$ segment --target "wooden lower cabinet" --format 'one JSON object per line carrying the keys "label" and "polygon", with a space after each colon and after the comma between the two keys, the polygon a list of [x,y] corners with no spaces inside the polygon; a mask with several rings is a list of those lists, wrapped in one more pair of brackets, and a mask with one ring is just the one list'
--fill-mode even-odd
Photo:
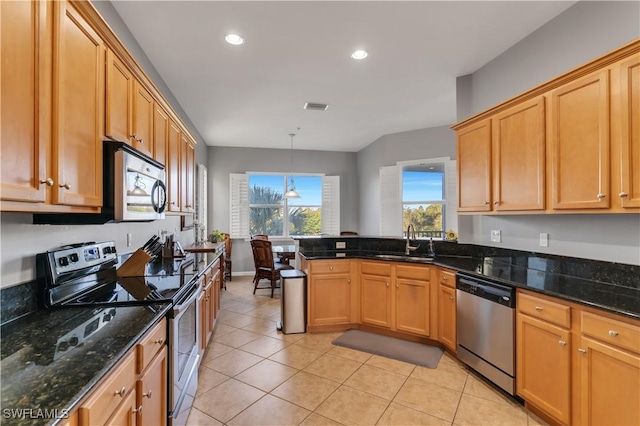
{"label": "wooden lower cabinet", "polygon": [[352,285],[351,260],[346,259],[342,260],[316,260],[308,262],[308,277],[308,326],[328,326],[347,325],[352,323],[352,311],[351,307],[352,297]]}
{"label": "wooden lower cabinet", "polygon": [[517,392],[522,398],[536,406],[561,423],[566,424],[570,422],[571,390],[571,346],[570,331],[559,327],[545,321],[539,320],[518,312],[517,317],[516,345],[517,385]]}
{"label": "wooden lower cabinet", "polygon": [[455,281],[455,272],[440,268],[438,271],[438,306],[439,314],[438,331],[439,341],[451,351],[456,352],[457,348],[457,313]]}
{"label": "wooden lower cabinet", "polygon": [[405,264],[388,262],[362,261],[361,288],[361,323],[386,328],[392,330],[425,336],[429,336],[430,314],[429,267],[419,266],[412,266]]}
{"label": "wooden lower cabinet", "polygon": [[136,392],[131,391],[124,400],[105,424],[107,426],[133,426],[138,425],[137,418],[135,414],[140,412],[140,408],[136,408]]}
{"label": "wooden lower cabinet", "polygon": [[640,321],[544,296],[518,290],[518,303],[516,345],[517,369],[517,393],[529,404],[560,424],[587,425],[640,425]]}
{"label": "wooden lower cabinet", "polygon": [[166,344],[149,365],[137,381],[136,388],[137,425],[164,426],[167,424],[167,415],[168,411],[167,406],[168,364],[167,349]]}

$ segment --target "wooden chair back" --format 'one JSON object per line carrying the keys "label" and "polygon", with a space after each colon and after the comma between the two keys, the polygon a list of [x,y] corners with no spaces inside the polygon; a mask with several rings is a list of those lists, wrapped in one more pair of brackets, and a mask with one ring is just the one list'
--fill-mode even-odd
{"label": "wooden chair back", "polygon": [[252,239],[265,240],[269,240],[268,235],[264,234],[256,234],[252,236]]}
{"label": "wooden chair back", "polygon": [[262,270],[263,271],[272,271],[274,268],[274,261],[272,247],[272,242],[268,240],[260,239],[252,239],[251,244],[256,272],[257,273]]}
{"label": "wooden chair back", "polygon": [[342,231],[341,230],[340,235],[358,235],[358,233],[354,231]]}

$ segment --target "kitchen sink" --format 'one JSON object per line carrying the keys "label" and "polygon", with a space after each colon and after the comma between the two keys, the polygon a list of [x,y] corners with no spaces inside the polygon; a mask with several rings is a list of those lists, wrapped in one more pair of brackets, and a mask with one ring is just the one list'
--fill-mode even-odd
{"label": "kitchen sink", "polygon": [[434,258],[430,257],[410,256],[406,255],[386,254],[379,254],[374,256],[375,257],[380,259],[389,260],[409,261],[411,262],[432,263]]}

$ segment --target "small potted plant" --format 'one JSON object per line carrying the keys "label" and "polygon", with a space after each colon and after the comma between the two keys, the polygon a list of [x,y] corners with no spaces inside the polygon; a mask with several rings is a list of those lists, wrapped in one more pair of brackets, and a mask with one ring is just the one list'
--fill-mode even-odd
{"label": "small potted plant", "polygon": [[220,231],[216,229],[211,232],[209,236],[209,241],[213,243],[223,241],[225,237],[223,232]]}

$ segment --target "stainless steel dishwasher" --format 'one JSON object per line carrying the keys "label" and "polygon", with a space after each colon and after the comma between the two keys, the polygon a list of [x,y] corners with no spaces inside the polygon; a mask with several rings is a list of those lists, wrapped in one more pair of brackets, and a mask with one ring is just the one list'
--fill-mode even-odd
{"label": "stainless steel dishwasher", "polygon": [[514,328],[515,314],[515,289],[511,287],[466,275],[458,273],[456,278],[457,314],[457,355],[459,359],[510,394],[515,395],[515,373],[514,348],[515,334]]}

